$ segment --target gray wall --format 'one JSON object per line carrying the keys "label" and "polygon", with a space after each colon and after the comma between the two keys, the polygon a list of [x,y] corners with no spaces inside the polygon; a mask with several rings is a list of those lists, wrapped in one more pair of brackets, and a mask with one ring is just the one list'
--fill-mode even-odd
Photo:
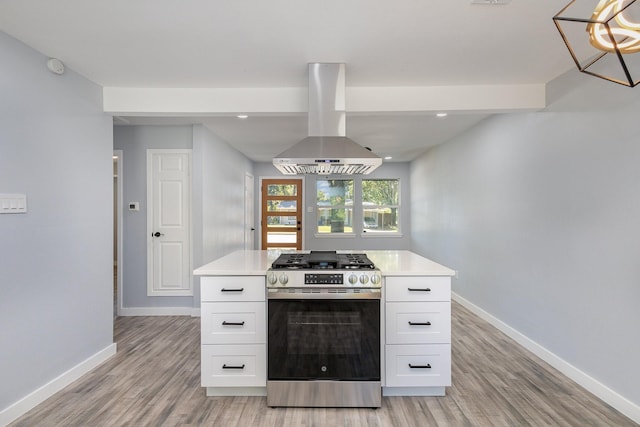
{"label": "gray wall", "polygon": [[102,89],[69,69],[61,77],[50,73],[46,67],[47,57],[0,32],[0,49],[2,60],[0,71],[0,193],[23,193],[27,195],[28,213],[0,215],[0,411],[113,343],[113,309],[112,202],[112,120],[102,113]]}
{"label": "gray wall", "polygon": [[[253,166],[251,161],[201,124],[193,127],[194,189],[194,268],[205,264],[234,251],[244,249],[244,216],[245,206],[244,195],[245,173],[253,174]],[[194,306],[199,306],[199,278],[195,276],[194,300]]]}
{"label": "gray wall", "polygon": [[196,268],[235,250],[244,248],[244,177],[246,172],[252,173],[252,164],[248,159],[202,125],[186,126],[115,126],[114,131],[114,148],[123,150],[123,201],[126,207],[129,202],[140,201],[140,211],[123,211],[123,306],[127,308],[180,307],[184,308],[199,307],[199,279],[194,277],[194,295],[186,297],[147,296],[147,281],[146,262],[147,257],[146,154],[147,149],[192,149],[192,204],[193,266]]}
{"label": "gray wall", "polygon": [[[410,168],[409,163],[385,163],[370,174],[365,176],[353,176],[354,181],[359,182],[364,178],[379,179],[400,179],[400,220],[401,236],[389,237],[361,237],[361,230],[356,230],[356,237],[315,237],[317,220],[316,213],[316,175],[305,175],[303,224],[304,222],[304,250],[363,250],[367,249],[376,250],[408,250],[411,245],[411,223],[410,219],[411,201]],[[256,197],[255,201],[256,211],[256,224],[260,225],[260,178],[269,178],[278,177],[287,178],[287,175],[283,175],[270,163],[255,163],[255,169]],[[354,205],[354,217],[362,217],[361,206]],[[356,192],[355,197],[359,198],[359,190],[360,186],[356,184]],[[256,234],[256,245],[258,245],[259,234]],[[306,211],[309,207],[314,210],[310,213]]]}
{"label": "gray wall", "polygon": [[549,108],[539,113],[502,115],[482,122],[466,134],[431,150],[411,164],[413,250],[457,270],[460,277],[454,280],[452,290],[636,404],[640,404],[640,370],[637,366],[640,350],[637,328],[640,323],[640,198],[637,185],[640,181],[639,100],[637,91],[572,72],[548,86]]}

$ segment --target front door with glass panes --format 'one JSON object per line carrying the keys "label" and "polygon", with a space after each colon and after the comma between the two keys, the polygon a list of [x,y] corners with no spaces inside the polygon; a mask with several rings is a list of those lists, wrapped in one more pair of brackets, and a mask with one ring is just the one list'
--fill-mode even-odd
{"label": "front door with glass panes", "polygon": [[302,188],[303,183],[301,179],[263,179],[261,187],[262,204],[261,209],[261,246],[263,250],[272,249],[281,249],[302,250]]}

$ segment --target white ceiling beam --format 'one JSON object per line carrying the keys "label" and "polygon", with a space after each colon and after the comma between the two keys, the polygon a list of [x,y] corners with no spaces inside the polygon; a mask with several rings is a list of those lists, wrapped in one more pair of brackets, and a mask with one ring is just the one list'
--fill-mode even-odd
{"label": "white ceiling beam", "polygon": [[[217,115],[234,114],[239,112],[259,114],[291,114],[307,112],[307,88],[139,88],[103,87],[103,107],[105,112],[115,115],[147,115],[158,116]],[[354,113],[411,112],[430,111],[484,112],[489,113],[538,110],[545,107],[545,84],[531,85],[444,86],[424,87],[350,87],[346,88],[347,112]]]}
{"label": "white ceiling beam", "polygon": [[162,116],[185,115],[210,115],[231,114],[241,112],[279,113],[292,112],[306,112],[307,106],[307,90],[303,88],[139,88],[103,87],[103,107],[105,112],[126,115],[158,115]]}
{"label": "white ceiling beam", "polygon": [[357,87],[347,88],[347,111],[352,112],[389,112],[450,111],[495,113],[513,111],[533,111],[543,109],[545,105],[545,84],[532,84],[528,85],[443,86],[419,87]]}

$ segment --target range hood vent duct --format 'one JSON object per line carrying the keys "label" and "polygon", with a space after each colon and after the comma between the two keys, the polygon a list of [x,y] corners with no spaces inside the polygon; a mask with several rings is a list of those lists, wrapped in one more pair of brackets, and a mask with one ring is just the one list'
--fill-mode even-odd
{"label": "range hood vent duct", "polygon": [[273,158],[273,164],[281,173],[289,175],[306,174],[319,174],[323,175],[338,174],[352,175],[357,174],[368,174],[382,164],[382,159],[371,151],[346,137],[345,64],[333,63],[312,63],[308,65],[309,81],[308,137]]}

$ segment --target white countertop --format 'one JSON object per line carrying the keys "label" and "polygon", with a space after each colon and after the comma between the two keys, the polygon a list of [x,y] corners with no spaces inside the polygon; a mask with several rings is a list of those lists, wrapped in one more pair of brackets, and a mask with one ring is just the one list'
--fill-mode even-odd
{"label": "white countertop", "polygon": [[227,255],[202,266],[194,270],[194,275],[199,276],[222,275],[266,275],[267,269],[271,267],[272,262],[280,255],[280,251],[244,250],[240,250]]}
{"label": "white countertop", "polygon": [[[451,269],[410,251],[402,250],[359,250],[355,251],[337,251],[341,252],[350,252],[365,253],[381,271],[384,276],[455,276],[455,271]],[[241,250],[230,254],[202,266],[193,271],[195,276],[210,276],[233,275],[263,276],[276,258],[280,255],[281,251],[275,250],[266,251],[256,250]]]}
{"label": "white countertop", "polygon": [[368,250],[364,251],[371,260],[384,276],[410,276],[414,275],[439,276],[453,276],[456,274],[454,270],[407,250]]}

